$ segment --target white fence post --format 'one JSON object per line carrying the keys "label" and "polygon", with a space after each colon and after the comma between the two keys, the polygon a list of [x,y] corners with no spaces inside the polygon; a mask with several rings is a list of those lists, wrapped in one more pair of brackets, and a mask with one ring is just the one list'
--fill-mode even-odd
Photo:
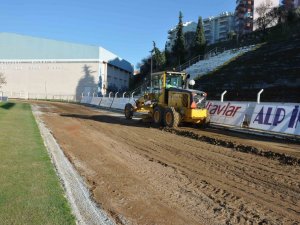
{"label": "white fence post", "polygon": [[125,98],[125,96],[126,92],[123,93],[123,98]]}
{"label": "white fence post", "polygon": [[223,102],[225,94],[227,93],[227,90],[226,90],[222,93],[221,98],[221,102]]}
{"label": "white fence post", "polygon": [[116,99],[119,92],[116,92],[115,95],[115,97]]}
{"label": "white fence post", "polygon": [[260,97],[262,93],[264,90],[265,89],[262,89],[258,92],[257,97],[257,103],[260,104]]}
{"label": "white fence post", "polygon": [[114,92],[110,92],[109,94],[109,98],[111,98],[111,94]]}
{"label": "white fence post", "polygon": [[133,92],[131,96],[132,99],[133,97],[135,92]]}

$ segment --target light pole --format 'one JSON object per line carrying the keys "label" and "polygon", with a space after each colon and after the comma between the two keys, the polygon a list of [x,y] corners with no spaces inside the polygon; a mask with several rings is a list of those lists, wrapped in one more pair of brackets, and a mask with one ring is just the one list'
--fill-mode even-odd
{"label": "light pole", "polygon": [[151,61],[150,76],[150,87],[152,91],[152,79],[153,65],[153,50],[150,51],[151,55]]}

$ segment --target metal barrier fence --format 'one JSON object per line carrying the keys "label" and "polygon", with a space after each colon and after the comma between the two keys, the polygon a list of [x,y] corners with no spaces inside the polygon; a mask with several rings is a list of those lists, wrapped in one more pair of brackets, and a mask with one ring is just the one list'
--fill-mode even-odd
{"label": "metal barrier fence", "polygon": [[13,99],[25,99],[30,100],[28,99],[37,100],[51,100],[64,101],[71,102],[69,101],[75,102],[80,100],[81,99],[76,99],[76,95],[57,94],[36,93],[21,92],[3,92],[3,95]]}
{"label": "metal barrier fence", "polygon": [[[279,134],[284,134],[296,136],[299,138],[300,132],[300,103],[280,103],[268,102],[260,103],[260,96],[264,90],[261,90],[257,95],[257,102],[225,101],[223,101],[226,91],[222,93],[220,101],[207,101],[206,106],[210,114],[211,119],[211,123],[216,125],[244,129],[253,129]],[[6,100],[9,98],[34,99],[74,102],[79,102],[90,105],[101,107],[108,109],[115,109],[124,110],[126,104],[128,103],[135,104],[136,99],[134,96],[135,92],[131,93],[129,97],[125,97],[126,93],[115,94],[111,92],[107,97],[97,97],[95,93],[91,94],[89,93],[86,97],[82,92],[80,100],[74,95],[48,94],[35,94],[20,92],[0,92],[0,100]]]}
{"label": "metal barrier fence", "polygon": [[[272,102],[268,103],[252,102],[222,101],[207,101],[206,106],[210,114],[212,124],[222,126],[237,128],[247,130],[259,130],[277,134],[292,135],[299,139],[300,131],[300,103],[276,103]],[[101,107],[108,109],[115,109],[124,110],[126,104],[128,103],[135,104],[135,99],[133,98],[101,97],[83,96],[80,102],[86,104]]]}

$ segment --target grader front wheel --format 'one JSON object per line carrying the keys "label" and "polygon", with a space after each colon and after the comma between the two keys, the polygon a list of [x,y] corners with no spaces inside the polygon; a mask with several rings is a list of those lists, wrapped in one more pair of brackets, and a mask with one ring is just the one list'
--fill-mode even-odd
{"label": "grader front wheel", "polygon": [[161,107],[157,106],[153,109],[153,120],[154,124],[159,125],[163,124],[162,123],[163,111]]}
{"label": "grader front wheel", "polygon": [[175,128],[179,125],[180,121],[180,114],[176,111],[174,107],[170,107],[165,110],[164,119],[164,124],[168,127]]}
{"label": "grader front wheel", "polygon": [[128,102],[125,106],[124,112],[125,116],[125,118],[129,120],[130,119],[132,119],[133,115],[133,106],[129,103]]}

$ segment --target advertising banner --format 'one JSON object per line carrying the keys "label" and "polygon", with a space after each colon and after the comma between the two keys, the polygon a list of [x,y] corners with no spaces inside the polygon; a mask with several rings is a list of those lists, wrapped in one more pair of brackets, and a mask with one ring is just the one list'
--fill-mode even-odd
{"label": "advertising banner", "polygon": [[114,98],[104,97],[103,97],[100,103],[101,108],[102,107],[105,107],[110,108],[113,102]]}
{"label": "advertising banner", "polygon": [[122,109],[122,110],[124,109],[126,104],[129,103],[129,98],[115,98],[111,106],[111,108],[118,109]]}
{"label": "advertising banner", "polygon": [[248,104],[246,103],[238,103],[228,102],[212,101],[208,101],[206,104],[206,108],[207,108],[210,114],[210,121],[213,123],[223,124],[227,125],[236,126],[241,126],[245,117],[245,115],[247,108]]}
{"label": "advertising banner", "polygon": [[0,96],[0,101],[6,102],[7,100],[8,102],[8,97],[6,96]]}
{"label": "advertising banner", "polygon": [[93,105],[98,106],[100,104],[102,97],[93,97],[90,104]]}
{"label": "advertising banner", "polygon": [[130,98],[129,101],[129,103],[133,105],[134,107],[136,104],[136,100],[138,100],[134,98]]}
{"label": "advertising banner", "polygon": [[90,102],[91,98],[92,97],[87,96],[83,96],[80,102],[81,103],[86,104]]}
{"label": "advertising banner", "polygon": [[295,103],[295,105],[279,105],[257,104],[251,118],[250,127],[252,128],[270,131],[298,135],[300,135],[300,104]]}

